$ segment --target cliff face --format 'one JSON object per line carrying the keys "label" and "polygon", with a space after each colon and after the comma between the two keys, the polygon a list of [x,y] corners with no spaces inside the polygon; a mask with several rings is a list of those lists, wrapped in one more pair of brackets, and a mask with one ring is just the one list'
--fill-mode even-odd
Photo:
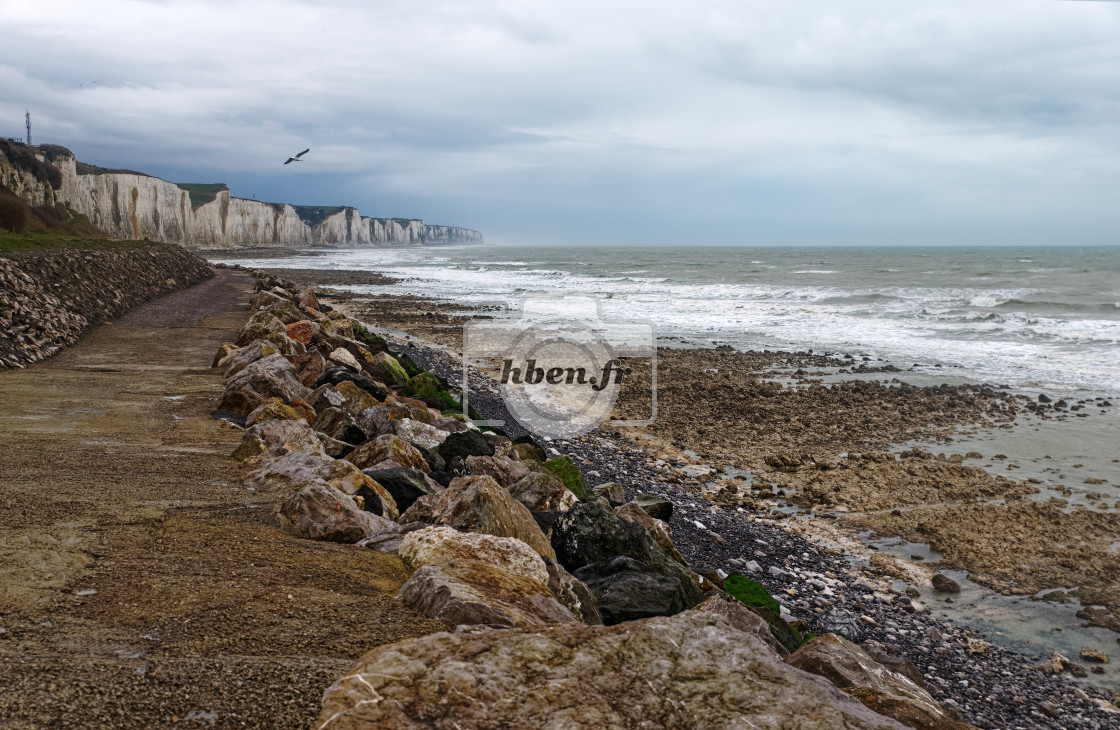
{"label": "cliff face", "polygon": [[[62,203],[87,216],[93,224],[114,238],[142,238],[208,250],[267,247],[286,248],[421,245],[428,243],[481,243],[482,237],[477,231],[443,226],[426,226],[422,220],[363,217],[355,207],[319,208],[268,203],[232,197],[224,185],[182,187],[164,180],[128,171],[104,171],[79,164],[72,155],[51,153],[51,161],[62,177],[58,186],[31,171],[27,160],[16,160],[10,150],[0,149],[0,181],[33,205]],[[38,150],[21,146],[20,155]],[[36,159],[46,162],[42,153]]]}

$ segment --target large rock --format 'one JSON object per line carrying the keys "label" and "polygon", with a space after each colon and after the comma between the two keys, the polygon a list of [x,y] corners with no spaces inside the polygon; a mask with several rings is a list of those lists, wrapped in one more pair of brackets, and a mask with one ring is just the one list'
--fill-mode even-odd
{"label": "large rock", "polygon": [[429,527],[426,523],[413,522],[404,524],[394,523],[383,530],[379,531],[360,541],[357,545],[381,552],[397,554],[404,538],[411,532]]}
{"label": "large rock", "polygon": [[660,519],[653,518],[635,502],[629,502],[614,509],[614,513],[624,520],[638,524],[645,528],[663,550],[675,561],[688,568],[688,563],[675,546],[672,540],[668,525]]}
{"label": "large rock", "polygon": [[294,408],[275,398],[270,399],[252,411],[246,418],[246,426],[248,427],[271,420],[300,420],[304,417]]}
{"label": "large rock", "polygon": [[242,434],[241,458],[256,456],[275,458],[296,451],[326,456],[321,444],[315,432],[306,421],[302,420],[273,420],[251,426]]}
{"label": "large rock", "polygon": [[327,368],[317,382],[315,386],[330,385],[336,386],[344,382],[352,382],[377,399],[384,399],[387,395],[385,391],[378,383],[363,375],[358,374],[341,367]]}
{"label": "large rock", "polygon": [[342,407],[348,410],[357,417],[361,413],[365,410],[379,405],[377,398],[364,388],[360,387],[354,381],[343,381],[334,387],[338,392],[343,395],[346,399]]}
{"label": "large rock", "polygon": [[312,340],[320,331],[320,326],[316,323],[305,319],[287,325],[285,329],[288,336],[294,340],[306,345],[310,344]]}
{"label": "large rock", "polygon": [[303,385],[313,388],[326,367],[326,361],[323,355],[315,350],[308,350],[306,353],[285,356],[293,365]]}
{"label": "large rock", "polygon": [[461,530],[488,534],[500,537],[512,537],[522,540],[542,556],[555,558],[557,554],[527,509],[489,476],[471,476],[452,479],[448,488],[419,498],[401,517],[402,522],[419,521],[437,525],[445,525]]}
{"label": "large rock", "polygon": [[306,399],[310,406],[317,412],[333,407],[341,407],[346,403],[346,398],[343,394],[339,393],[333,385],[325,384],[315,388]]}
{"label": "large rock", "polygon": [[[703,596],[690,571],[667,555],[645,528],[638,524],[623,520],[596,502],[580,502],[559,517],[554,525],[551,541],[560,563],[588,586],[598,599],[604,622],[609,624],[614,620],[630,620],[641,616],[672,614],[696,606]],[[641,613],[653,609],[655,613]]]}
{"label": "large rock", "polygon": [[316,430],[327,434],[333,438],[355,446],[367,441],[367,436],[351,413],[343,408],[335,407],[328,407],[320,410],[312,425]]}
{"label": "large rock", "polygon": [[395,427],[395,434],[422,450],[436,450],[449,434],[435,427],[411,418],[402,418],[391,422]]}
{"label": "large rock", "polygon": [[392,521],[359,508],[353,499],[322,481],[306,485],[291,495],[281,506],[281,513],[288,518],[299,534],[308,539],[344,543],[355,543],[378,531],[385,529]]}
{"label": "large rock", "polygon": [[674,506],[670,500],[653,495],[643,494],[639,494],[635,497],[634,502],[652,517],[663,521],[667,523],[670,522],[673,512]]}
{"label": "large rock", "polygon": [[904,726],[873,712],[824,681],[783,664],[760,639],[732,628],[721,616],[690,612],[671,618],[658,618],[610,627],[567,625],[541,629],[452,634],[439,633],[379,647],[368,653],[326,691],[317,727],[341,730],[448,728],[467,730],[513,728],[727,728],[734,730],[899,730]]}
{"label": "large rock", "polygon": [[723,594],[715,593],[696,606],[694,610],[723,616],[731,626],[741,631],[752,634],[763,641],[779,656],[784,658],[790,653],[782,644],[775,639],[767,622],[756,613],[738,601]]}
{"label": "large rock", "polygon": [[271,343],[262,339],[257,339],[245,346],[232,351],[220,360],[216,364],[222,374],[227,378],[239,372],[253,362],[272,355],[279,354],[279,350]]}
{"label": "large rock", "polygon": [[305,315],[290,301],[286,300],[282,300],[273,303],[265,307],[261,313],[268,313],[275,317],[285,325],[289,325],[305,319]]}
{"label": "large rock", "polygon": [[386,434],[361,444],[345,458],[360,468],[368,468],[384,460],[391,460],[405,467],[415,469],[427,473],[430,469],[421,452],[404,440],[392,434]]}
{"label": "large rock", "polygon": [[548,585],[549,589],[566,608],[575,616],[588,625],[602,625],[603,621],[595,596],[585,584],[567,572],[554,558],[542,557],[547,568],[549,579]]}
{"label": "large rock", "polygon": [[409,377],[407,373],[397,360],[385,352],[378,352],[365,364],[365,368],[374,378],[391,385],[408,385]]}
{"label": "large rock", "polygon": [[447,437],[438,449],[439,455],[449,464],[457,458],[465,460],[468,456],[493,456],[494,448],[480,432],[472,430],[468,430],[453,433]]}
{"label": "large rock", "polygon": [[834,634],[825,634],[812,639],[785,660],[790,665],[825,678],[835,686],[853,696],[873,710],[919,730],[966,730],[970,726],[954,721],[927,692],[905,676],[891,671],[874,660],[858,646]]}
{"label": "large rock", "polygon": [[400,405],[390,404],[380,404],[365,409],[356,414],[359,424],[370,437],[387,434],[396,434],[397,422],[410,417],[410,410]]}
{"label": "large rock", "polygon": [[513,460],[506,456],[468,456],[466,460],[469,472],[474,475],[484,475],[491,476],[503,487],[509,489],[529,474],[529,469],[521,462]]}
{"label": "large rock", "polygon": [[322,453],[303,451],[291,451],[265,461],[259,469],[247,480],[246,485],[263,492],[281,491],[286,494],[297,488],[316,482],[324,482],[350,496],[361,500],[361,508],[376,515],[396,520],[399,516],[400,511],[390,492],[374,479],[362,472],[350,462],[331,458]]}
{"label": "large rock", "polygon": [[566,512],[579,501],[576,496],[558,479],[550,474],[543,472],[531,472],[509,488],[510,494],[533,512]]}
{"label": "large rock", "polygon": [[247,388],[265,398],[277,397],[288,404],[296,398],[306,401],[311,392],[301,381],[293,365],[283,355],[275,354],[252,362],[239,372],[231,376],[227,382],[227,390],[235,390],[242,387]]}
{"label": "large rock", "polygon": [[438,484],[433,483],[419,470],[400,467],[386,469],[367,469],[363,472],[385,488],[392,496],[398,508],[403,512],[409,509],[418,498],[441,490]]}
{"label": "large rock", "polygon": [[261,312],[252,316],[240,332],[235,345],[243,347],[255,340],[265,338],[268,334],[285,332],[284,323],[268,312]]}
{"label": "large rock", "polygon": [[454,625],[485,625],[495,627],[527,627],[574,622],[578,619],[549,591],[549,575],[542,558],[519,539],[461,532],[449,527],[430,527],[406,534],[399,547],[398,554],[415,571],[398,595],[406,605],[427,616]]}

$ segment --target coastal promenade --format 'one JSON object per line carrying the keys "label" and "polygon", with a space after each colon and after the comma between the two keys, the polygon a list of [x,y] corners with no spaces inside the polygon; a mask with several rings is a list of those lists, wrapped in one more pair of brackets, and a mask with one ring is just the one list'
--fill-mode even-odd
{"label": "coastal promenade", "polygon": [[214,352],[243,326],[254,281],[245,274],[219,269],[213,279],[146,304],[97,329],[53,359],[22,370],[0,372],[0,718],[0,727],[307,727],[317,714],[323,689],[370,647],[443,629],[443,625],[417,616],[392,598],[407,575],[397,556],[298,539],[279,529],[273,500],[243,489],[240,468],[227,456],[239,443],[240,431],[223,429],[210,416],[225,383],[210,367]]}

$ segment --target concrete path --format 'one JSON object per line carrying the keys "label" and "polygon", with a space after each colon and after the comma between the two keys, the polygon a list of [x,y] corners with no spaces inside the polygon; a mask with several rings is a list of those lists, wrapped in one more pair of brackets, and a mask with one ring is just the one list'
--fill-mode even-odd
{"label": "concrete path", "polygon": [[275,515],[275,497],[243,490],[239,468],[228,458],[240,435],[208,418],[222,391],[222,380],[209,366],[219,345],[232,340],[245,321],[253,281],[244,274],[218,269],[215,279],[139,307],[118,321],[103,325],[54,359],[22,371],[0,371],[0,727],[307,727],[316,716],[322,691],[363,652],[376,645],[444,629],[402,607],[393,597],[407,575],[397,557],[351,547],[304,541],[283,532]]}

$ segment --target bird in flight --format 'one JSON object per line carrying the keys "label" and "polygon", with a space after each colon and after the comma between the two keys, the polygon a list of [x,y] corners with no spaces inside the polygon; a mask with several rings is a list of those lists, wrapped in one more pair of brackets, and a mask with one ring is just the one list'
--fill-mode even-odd
{"label": "bird in flight", "polygon": [[309,152],[309,148],[300,152],[294,156],[288,158],[283,164],[286,165],[294,161],[302,161],[302,156]]}

